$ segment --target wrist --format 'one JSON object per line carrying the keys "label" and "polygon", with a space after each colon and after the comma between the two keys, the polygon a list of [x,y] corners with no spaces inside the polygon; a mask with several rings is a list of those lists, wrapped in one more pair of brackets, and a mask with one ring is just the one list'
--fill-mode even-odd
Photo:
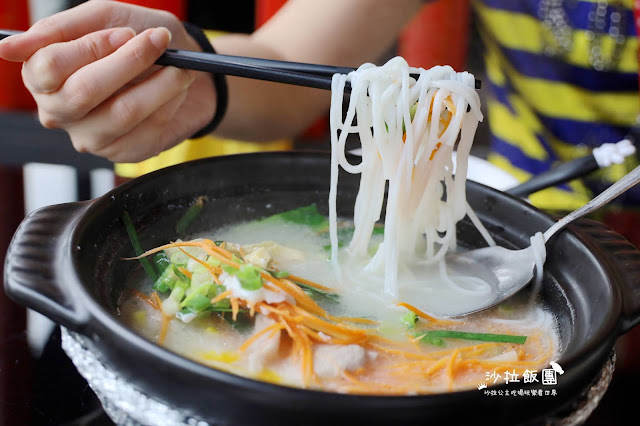
{"label": "wrist", "polygon": [[[225,75],[221,74],[209,74],[214,88],[216,100],[215,112],[211,121],[201,129],[194,134],[191,138],[198,138],[204,136],[213,132],[223,119],[227,109],[228,101],[228,89]],[[188,22],[184,22],[183,24],[186,31],[191,37],[202,51],[209,53],[217,53],[206,36],[202,29]]]}

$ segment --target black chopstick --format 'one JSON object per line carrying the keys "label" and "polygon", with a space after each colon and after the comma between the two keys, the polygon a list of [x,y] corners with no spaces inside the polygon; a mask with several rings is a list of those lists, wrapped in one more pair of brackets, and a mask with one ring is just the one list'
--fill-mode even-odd
{"label": "black chopstick", "polygon": [[[327,90],[331,90],[331,77],[312,73],[303,73],[262,65],[258,62],[253,63],[248,60],[258,60],[259,58],[234,57],[227,55],[220,55],[202,52],[168,49],[155,63],[159,65],[172,66],[181,68],[255,79],[289,84]],[[270,61],[263,58],[262,62]],[[274,61],[280,63],[284,61]],[[247,61],[240,60],[245,58]]]}
{"label": "black chopstick", "polygon": [[[355,70],[352,68],[265,59],[180,50],[167,49],[155,63],[164,66],[174,66],[180,68],[276,82],[327,90],[331,90],[331,78],[335,73],[346,74]],[[0,40],[12,35],[19,34],[19,31],[7,30],[0,29]],[[476,79],[475,84],[476,89],[481,88],[481,81]],[[344,91],[350,91],[348,84]]]}

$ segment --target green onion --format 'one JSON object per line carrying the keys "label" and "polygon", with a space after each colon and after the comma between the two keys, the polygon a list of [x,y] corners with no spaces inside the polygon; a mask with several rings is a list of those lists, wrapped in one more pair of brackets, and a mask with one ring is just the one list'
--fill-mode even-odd
{"label": "green onion", "polygon": [[260,270],[253,265],[247,264],[240,267],[238,271],[235,275],[238,279],[241,285],[245,290],[249,290],[254,291],[260,289],[263,285]]}
{"label": "green onion", "polygon": [[195,203],[190,206],[184,214],[178,221],[176,225],[176,231],[178,235],[184,234],[186,230],[191,223],[200,213],[203,207],[204,201],[206,200],[206,196],[199,196],[195,201]]}
{"label": "green onion", "polygon": [[[136,256],[141,256],[144,252],[139,242],[137,234],[135,228],[129,215],[127,211],[123,211],[122,215],[122,219],[125,225],[125,227],[133,247],[136,254]],[[139,260],[147,274],[154,282],[158,279],[158,274],[150,263],[147,258],[143,257],[139,259]]]}
{"label": "green onion", "polygon": [[175,273],[173,267],[167,267],[161,274],[154,284],[152,289],[165,293],[173,289],[179,277]]}
{"label": "green onion", "polygon": [[176,302],[180,303],[183,298],[184,297],[186,292],[186,288],[178,285],[176,285],[169,296],[169,298],[175,301]]}
{"label": "green onion", "polygon": [[239,269],[230,265],[224,264],[222,264],[220,265],[221,269],[222,269],[230,275],[236,275],[239,270]]}
{"label": "green onion", "polygon": [[199,312],[204,310],[207,308],[211,307],[210,299],[205,296],[201,294],[196,293],[192,298],[190,294],[190,296],[182,303],[193,312]]}
{"label": "green onion", "polygon": [[162,274],[165,270],[171,263],[164,251],[159,251],[161,252],[155,253],[152,257],[153,263],[155,266],[158,273]]}
{"label": "green onion", "polygon": [[172,265],[173,273],[177,276],[178,280],[183,282],[187,289],[190,283],[190,279],[184,274],[180,271],[176,265]]}
{"label": "green onion", "polygon": [[289,276],[290,275],[287,271],[273,270],[269,270],[271,271],[267,271],[275,278],[285,278]]}
{"label": "green onion", "polygon": [[403,315],[400,319],[403,324],[409,329],[413,329],[417,323],[419,318],[418,315],[413,312],[409,311],[407,313]]}
{"label": "green onion", "polygon": [[217,240],[213,242],[215,243],[214,244],[219,247],[225,242],[222,240]]}
{"label": "green onion", "polygon": [[186,306],[199,296],[205,297],[205,299],[210,300],[207,296],[209,289],[213,284],[205,283],[194,289],[190,290],[189,295],[181,302],[180,307],[182,308]]}
{"label": "green onion", "polygon": [[509,343],[524,344],[528,336],[511,335],[486,333],[479,333],[445,330],[431,330],[426,332],[419,337],[419,341],[425,338],[453,338],[471,340],[476,340],[494,342]]}
{"label": "green onion", "polygon": [[189,257],[185,252],[181,251],[177,251],[171,255],[170,261],[173,265],[185,267],[188,263]]}
{"label": "green onion", "polygon": [[446,345],[445,341],[441,338],[439,337],[429,336],[424,335],[420,338],[420,342],[423,343],[429,344],[442,347],[446,346]]}

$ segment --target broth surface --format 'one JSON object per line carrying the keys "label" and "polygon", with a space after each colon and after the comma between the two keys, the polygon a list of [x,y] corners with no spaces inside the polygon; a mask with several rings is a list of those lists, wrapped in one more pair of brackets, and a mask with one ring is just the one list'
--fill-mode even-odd
{"label": "broth surface", "polygon": [[[309,292],[318,305],[334,318],[361,318],[343,325],[366,332],[367,338],[355,343],[340,342],[318,330],[307,332],[311,350],[309,362],[286,328],[274,328],[273,314],[259,308],[241,315],[233,322],[230,312],[199,315],[187,323],[175,317],[169,318],[145,296],[154,293],[148,279],[133,278],[129,286],[138,292],[126,292],[120,307],[121,319],[143,336],[195,361],[240,375],[289,386],[314,388],[337,392],[371,394],[401,394],[433,393],[473,388],[483,384],[492,385],[492,377],[513,373],[521,378],[525,373],[539,372],[558,356],[558,340],[554,316],[538,304],[529,304],[527,297],[515,298],[493,309],[456,320],[437,318],[438,307],[451,303],[464,303],[465,298],[474,297],[464,290],[443,285],[436,270],[424,264],[401,270],[399,276],[401,306],[390,301],[383,292],[384,279],[379,274],[362,272],[362,263],[341,264],[338,270],[329,261],[328,236],[326,230],[280,220],[273,221],[263,220],[229,226],[199,237],[226,242],[226,247],[247,259],[256,247],[271,247],[270,267],[330,288],[338,297]],[[526,336],[524,344],[433,336],[435,330],[499,335]],[[425,315],[414,315],[410,309],[416,297],[433,299],[434,310]],[[369,253],[374,253],[383,236],[374,232]],[[347,235],[350,223],[341,222],[341,227]],[[470,288],[475,284],[462,283]],[[272,303],[281,310],[281,304]]]}

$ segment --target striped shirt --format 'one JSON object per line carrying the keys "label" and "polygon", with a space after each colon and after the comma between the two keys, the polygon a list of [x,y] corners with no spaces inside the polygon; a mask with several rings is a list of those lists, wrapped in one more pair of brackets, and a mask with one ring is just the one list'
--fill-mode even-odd
{"label": "striped shirt", "polygon": [[[553,31],[545,23],[551,0],[474,0],[474,9],[485,48],[486,83],[488,119],[491,135],[489,160],[522,180],[549,169],[553,164],[588,154],[593,147],[621,140],[636,122],[640,108],[638,89],[638,43],[631,0],[609,0],[605,10],[604,3],[593,0],[565,0],[561,6],[562,18]],[[531,196],[532,203],[544,209],[573,210],[588,201],[595,191],[601,190],[604,182],[615,181],[636,164],[634,158],[624,165],[610,167],[590,175],[590,181],[574,181],[569,184],[541,191]],[[602,48],[602,56],[609,67],[596,71],[594,49]],[[640,189],[626,194],[625,203],[640,205]],[[612,36],[617,31],[624,35],[615,53],[616,44]],[[561,34],[564,29],[570,44],[558,49],[563,41]],[[594,31],[596,16],[605,27]],[[555,48],[556,54],[548,53]]]}

